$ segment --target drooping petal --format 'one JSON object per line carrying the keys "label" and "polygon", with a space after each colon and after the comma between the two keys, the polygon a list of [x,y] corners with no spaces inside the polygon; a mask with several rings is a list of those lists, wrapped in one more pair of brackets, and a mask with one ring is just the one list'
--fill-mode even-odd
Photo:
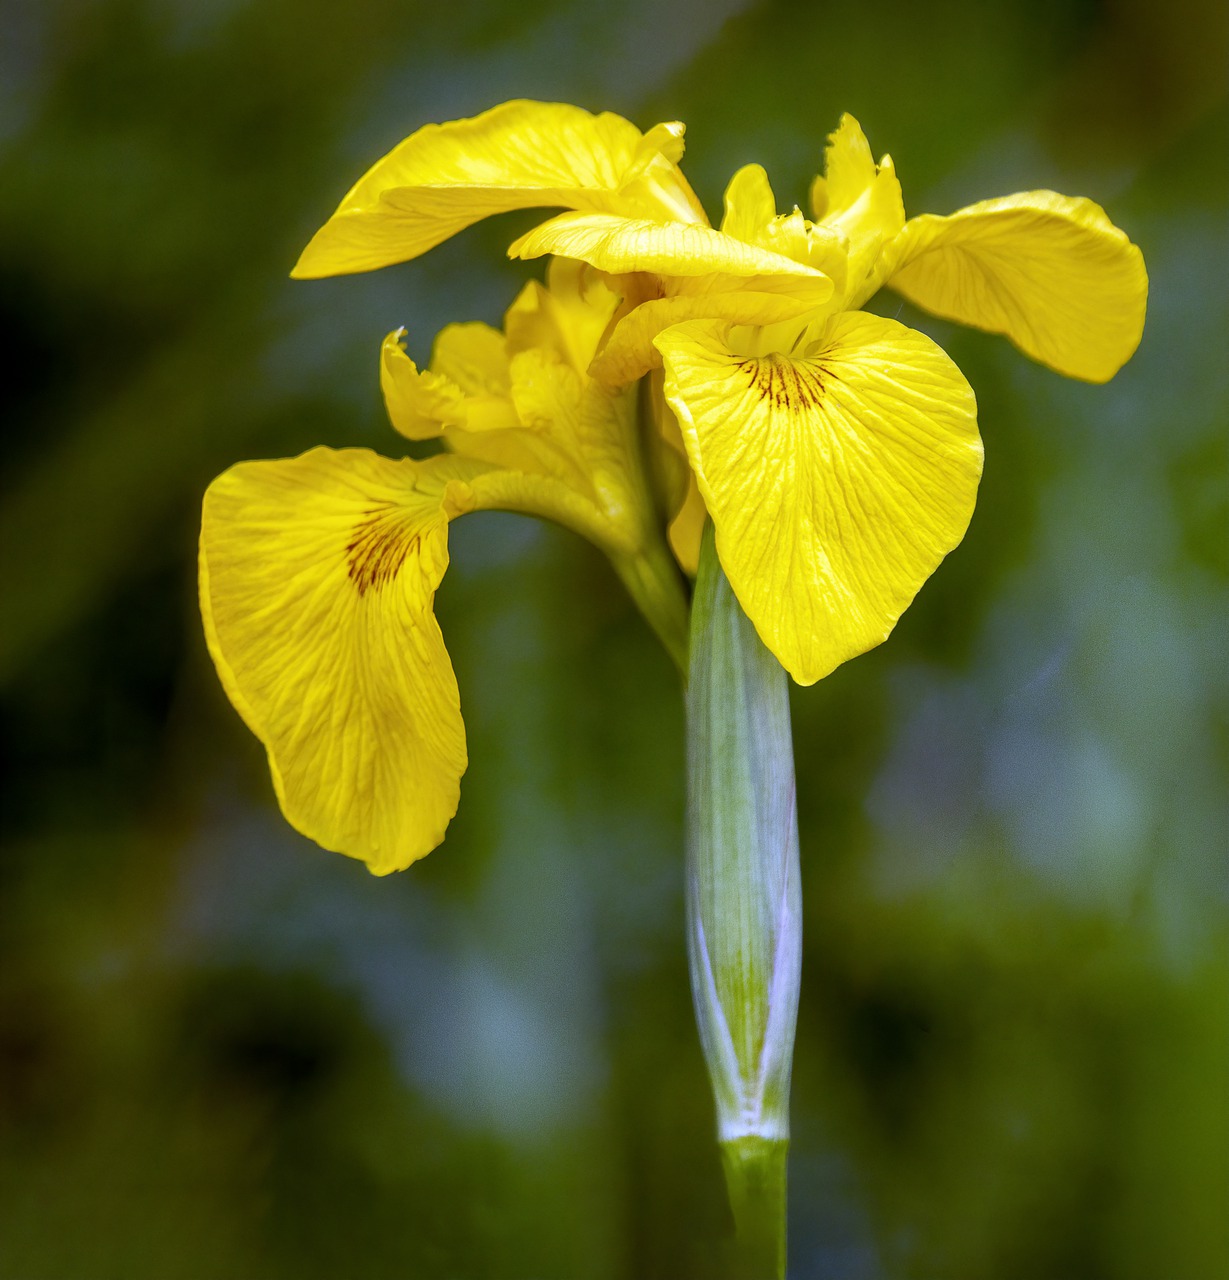
{"label": "drooping petal", "polygon": [[455,677],[431,606],[446,566],[449,490],[483,469],[446,455],[423,462],[391,462],[363,449],[316,449],[291,460],[240,463],[217,478],[206,492],[200,544],[200,598],[208,645],[229,698],[267,749],[275,789],[287,821],[325,848],[363,859],[377,875],[404,868],[439,844],[455,811],[467,754]]}
{"label": "drooping petal", "polygon": [[[719,272],[740,278],[756,275],[794,277],[811,282],[818,292],[825,277],[816,269],[721,233],[707,226],[594,213],[565,213],[549,220],[520,238],[509,249],[509,255],[528,259],[550,254],[579,259],[611,275],[639,271],[668,276],[696,276]],[[831,293],[830,281],[825,292]]]}
{"label": "drooping petal", "polygon": [[1135,351],[1142,333],[1147,297],[1147,277],[1141,252],[1092,201],[1036,191],[976,203],[948,217],[926,215],[912,219],[885,251],[888,284],[918,305],[941,316],[1009,337],[1027,355],[1065,375],[1093,382],[1107,382]]}
{"label": "drooping petal", "polygon": [[347,194],[332,217],[314,236],[291,274],[302,279],[369,270],[412,259],[486,216],[517,208],[555,207],[608,210],[643,216],[684,216],[703,221],[703,212],[670,157],[680,153],[682,126],[653,129],[647,136],[622,117],[609,113],[593,115],[575,106],[518,100],[502,104],[473,118],[420,128],[374,165]]}
{"label": "drooping petal", "polygon": [[735,592],[766,644],[798,682],[808,685],[884,639],[923,583],[962,537],[973,509],[982,458],[973,392],[951,360],[930,339],[900,324],[863,313],[844,313],[832,319],[802,359],[776,354],[748,358],[730,349],[722,325],[697,321],[665,331],[657,340],[665,361],[665,394],[679,420],[688,455],[714,525],[719,556]]}

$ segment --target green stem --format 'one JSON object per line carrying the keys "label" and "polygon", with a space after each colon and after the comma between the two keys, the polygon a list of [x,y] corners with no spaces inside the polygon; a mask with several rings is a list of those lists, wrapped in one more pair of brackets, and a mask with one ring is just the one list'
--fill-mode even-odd
{"label": "green stem", "polygon": [[765,1277],[784,1278],[786,1259],[786,1187],[787,1141],[748,1137],[720,1144],[724,1170],[736,1231],[735,1275],[740,1280],[761,1280]]}
{"label": "green stem", "polygon": [[687,906],[690,969],[698,1026],[716,1102],[718,1134],[738,1239],[738,1280],[781,1280],[785,1273],[786,1154],[788,1139],[788,1099],[801,968],[801,897],[793,758],[786,673],[764,646],[734,596],[717,558],[711,527],[705,531],[692,610],[687,717],[688,759]]}

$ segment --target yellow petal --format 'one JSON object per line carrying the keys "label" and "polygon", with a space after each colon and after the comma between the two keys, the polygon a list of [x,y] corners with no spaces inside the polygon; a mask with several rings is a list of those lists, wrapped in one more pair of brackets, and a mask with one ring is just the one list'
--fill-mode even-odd
{"label": "yellow petal", "polygon": [[605,346],[589,368],[589,375],[609,387],[616,387],[633,381],[661,364],[661,356],[654,344],[656,335],[670,326],[693,319],[719,319],[741,325],[766,325],[793,319],[814,308],[806,297],[748,291],[726,293],[686,294],[644,302],[625,315],[614,328]]}
{"label": "yellow petal", "polygon": [[552,258],[548,265],[546,286],[532,280],[523,288],[505,315],[508,354],[534,349],[553,351],[580,372],[587,367],[619,303],[619,296],[609,286],[607,279],[585,263],[564,258]]}
{"label": "yellow petal", "polygon": [[[435,438],[448,431],[490,432],[519,425],[507,392],[507,360],[503,360],[503,395],[495,391],[468,393],[455,381],[441,372],[420,371],[403,348],[404,328],[387,335],[382,344],[380,356],[380,384],[389,418],[395,429],[407,438],[418,440]],[[469,367],[462,361],[458,343],[446,344],[447,357],[442,363],[472,387],[484,387],[483,370]],[[449,326],[453,330],[467,330],[486,326]],[[442,341],[449,332],[447,328],[439,335]]]}
{"label": "yellow petal", "polygon": [[722,232],[749,243],[757,243],[765,228],[777,215],[776,202],[766,171],[759,164],[747,164],[735,173],[724,194],[724,216],[720,228]]}
{"label": "yellow petal", "polygon": [[1093,382],[1107,382],[1135,351],[1142,333],[1147,297],[1147,277],[1141,252],[1092,201],[1039,191],[980,202],[947,217],[928,215],[912,219],[884,252],[889,264],[888,283],[918,305],[941,316],[1009,337],[1027,355],[1063,374]]}
{"label": "yellow petal", "polygon": [[848,243],[848,259],[844,285],[847,295],[842,305],[851,310],[860,306],[882,283],[883,273],[879,265],[882,246],[899,233],[905,222],[901,188],[890,156],[884,155],[877,166],[864,133],[856,119],[847,113],[842,115],[837,129],[829,138],[825,153],[825,175],[815,178],[809,195],[815,218],[821,225],[845,237]]}
{"label": "yellow petal", "polygon": [[[841,115],[837,128],[829,137],[825,152],[825,176],[816,179],[811,189],[811,200],[814,216],[818,219],[838,218],[867,198],[867,194],[880,178],[880,171],[874,160],[869,144],[857,120],[847,112]],[[885,157],[883,162],[889,167],[883,183],[890,189],[894,188],[899,199],[899,185],[891,171],[889,158]]]}
{"label": "yellow petal", "polygon": [[703,216],[682,175],[657,148],[664,145],[673,156],[681,147],[681,128],[651,131],[647,138],[630,122],[609,112],[596,116],[574,106],[520,100],[502,104],[474,118],[421,128],[377,162],[343,199],[337,210],[306,247],[291,275],[304,279],[367,270],[414,258],[483,217],[512,209],[555,206],[616,211],[647,216]]}
{"label": "yellow petal", "polygon": [[721,325],[697,321],[668,330],[657,339],[665,360],[665,394],[676,414],[701,492],[714,523],[718,553],[736,595],[766,644],[798,682],[808,685],[884,639],[923,583],[962,537],[973,509],[982,458],[973,393],[955,365],[932,341],[900,324],[861,312],[836,316],[800,359],[777,354],[749,358],[730,350]]}
{"label": "yellow petal", "polygon": [[766,294],[784,295],[805,304],[808,310],[817,310],[833,298],[833,281],[826,275],[812,272],[802,275],[751,274],[743,276],[722,272],[711,272],[698,275],[659,278],[650,276],[643,278],[655,282],[659,291],[670,297],[683,296],[716,295],[744,291]]}
{"label": "yellow petal", "polygon": [[443,376],[469,396],[506,396],[509,388],[508,356],[504,335],[489,325],[477,322],[451,323],[439,331],[433,347],[430,366],[433,373]]}
{"label": "yellow petal", "polygon": [[213,482],[205,495],[200,546],[200,594],[207,641],[228,696],[267,749],[274,785],[287,821],[324,847],[364,860],[377,875],[403,868],[438,845],[456,808],[466,753],[456,682],[432,609],[434,594],[447,565],[448,490],[482,469],[450,457],[392,463],[365,450],[318,448],[295,459],[237,464]]}
{"label": "yellow petal", "polygon": [[585,261],[605,272],[616,275],[640,270],[666,276],[696,276],[719,272],[738,277],[757,275],[795,277],[818,283],[826,278],[814,268],[731,237],[709,227],[678,222],[663,222],[604,214],[566,213],[551,219],[520,238],[509,249],[510,256],[532,259],[549,253]]}

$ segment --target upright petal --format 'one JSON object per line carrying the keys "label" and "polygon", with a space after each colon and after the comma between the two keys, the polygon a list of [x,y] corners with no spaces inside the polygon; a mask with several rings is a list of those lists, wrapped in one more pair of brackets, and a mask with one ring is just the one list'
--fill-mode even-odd
{"label": "upright petal", "polygon": [[825,154],[825,175],[814,179],[810,193],[813,212],[819,225],[846,238],[847,254],[843,306],[847,309],[857,309],[881,286],[883,275],[880,265],[881,249],[905,224],[902,194],[890,155],[884,155],[877,166],[866,138],[857,120],[846,112],[841,118],[837,129],[829,138]]}
{"label": "upright petal", "polygon": [[677,415],[693,470],[715,527],[717,549],[732,587],[765,643],[800,684],[812,683],[846,660],[880,643],[941,559],[961,540],[971,515],[982,462],[973,392],[951,360],[930,339],[895,322],[860,312],[835,316],[802,359],[775,354],[749,358],[729,349],[722,325],[702,321],[681,325],[658,336],[665,363],[665,395]]}
{"label": "upright petal", "polygon": [[775,196],[764,168],[757,164],[748,164],[739,169],[731,179],[724,194],[724,214],[720,229],[724,233],[749,243],[757,243],[766,226],[777,216]]}
{"label": "upright petal", "polygon": [[455,679],[431,606],[446,565],[450,489],[483,470],[456,458],[392,462],[361,449],[336,451],[318,448],[292,460],[240,463],[215,480],[205,495],[200,546],[200,596],[207,641],[227,694],[267,750],[275,789],[288,822],[324,847],[364,860],[377,875],[404,868],[439,844],[456,807],[467,753]]}
{"label": "upright petal", "polygon": [[842,230],[811,222],[795,207],[790,214],[777,215],[775,199],[765,171],[759,165],[745,165],[731,179],[724,196],[725,213],[721,226],[722,232],[794,261],[813,267],[832,279],[836,295],[844,294],[848,266],[849,238]]}
{"label": "upright petal", "polygon": [[845,112],[841,117],[837,128],[829,137],[825,152],[825,175],[814,180],[811,190],[812,209],[817,220],[853,222],[870,215],[886,234],[895,234],[903,222],[903,206],[900,188],[890,157],[885,155],[877,166],[868,142],[857,119]]}
{"label": "upright petal", "polygon": [[519,100],[505,103],[473,118],[421,128],[377,162],[343,199],[336,212],[308,244],[292,274],[302,279],[369,270],[416,257],[485,216],[517,208],[552,207],[599,209],[659,217],[689,216],[703,221],[703,213],[675,164],[657,149],[661,146],[674,156],[681,150],[681,125],[673,131],[660,127],[646,136],[627,120],[608,112],[595,116],[575,106]]}
{"label": "upright petal", "polygon": [[885,251],[887,283],[918,305],[941,316],[1009,337],[1027,355],[1065,375],[1097,383],[1109,380],[1134,352],[1142,335],[1147,295],[1147,277],[1141,252],[1090,200],[1069,198],[1044,190],[975,203],[948,217],[926,215],[912,219]]}

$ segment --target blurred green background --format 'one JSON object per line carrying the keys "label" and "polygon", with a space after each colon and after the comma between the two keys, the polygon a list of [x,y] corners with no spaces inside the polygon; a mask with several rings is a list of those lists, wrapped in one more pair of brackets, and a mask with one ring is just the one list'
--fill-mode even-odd
{"label": "blurred green background", "polygon": [[1107,388],[1064,382],[995,339],[921,317],[885,294],[875,304],[936,336],[977,388],[988,466],[972,528],[886,645],[794,698],[807,940],[794,1089],[790,1275],[828,1280],[1221,1280],[1229,1271],[1229,897],[1226,893],[1226,426],[1229,419],[1227,12],[1222,0],[870,0],[862,5],[741,0],[522,0],[6,0],[0,43],[0,318],[7,358],[1,524],[5,786],[0,949],[0,1275],[7,1280],[380,1280],[403,1277],[713,1280],[728,1221],[686,978],[681,898],[682,724],[676,677],[597,552],[557,529],[490,514],[458,523],[438,610],[461,685],[472,759],[447,845],[408,872],[384,881],[296,836],[278,817],[260,749],[220,693],[201,639],[194,594],[196,518],[204,485],[232,461],[356,443],[395,453],[375,381],[378,341],[402,323],[419,358],[446,321],[498,318],[531,267],[502,259],[518,219],[484,223],[418,262],[367,276],[292,284],[286,271],[355,176],[412,129],[525,95],[689,124],[687,171],[713,214],[736,166],[764,162],[783,201],[801,200],[842,109],[895,159],[911,214],[1039,186],[1094,197],[1144,249],[1153,289],[1140,353]]}

